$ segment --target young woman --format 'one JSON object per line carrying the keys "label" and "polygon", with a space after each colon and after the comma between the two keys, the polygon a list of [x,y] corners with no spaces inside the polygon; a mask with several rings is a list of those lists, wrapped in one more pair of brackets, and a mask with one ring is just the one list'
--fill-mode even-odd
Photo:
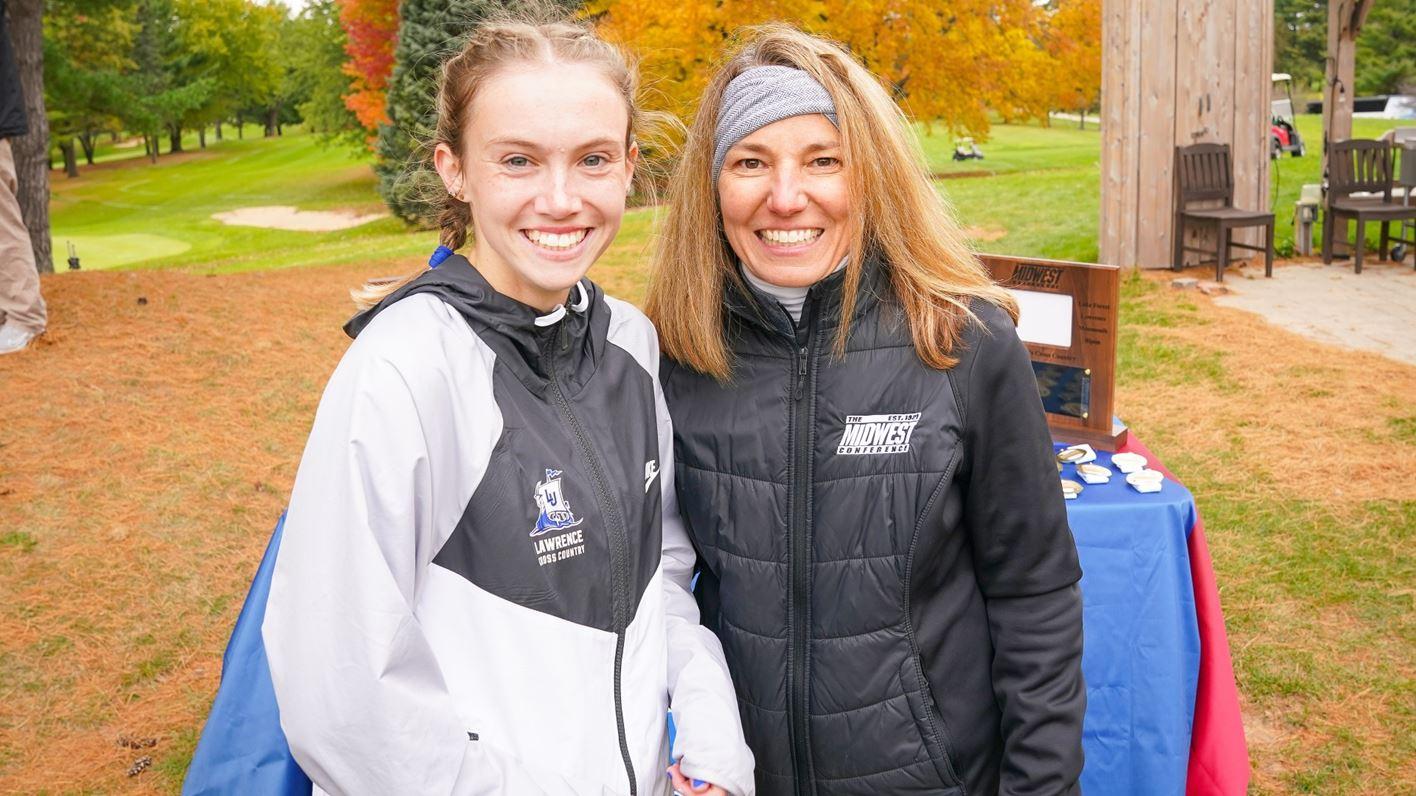
{"label": "young woman", "polygon": [[[616,50],[576,23],[486,23],[441,70],[433,162],[447,193],[441,215],[443,244],[430,269],[400,286],[363,296],[374,303],[345,327],[356,339],[330,379],[297,476],[262,629],[284,730],[295,758],[320,790],[335,793],[444,794],[661,794],[675,782],[696,793],[753,793],[752,771],[719,642],[701,624],[688,586],[695,555],[676,515],[669,422],[657,383],[658,354],[654,331],[644,316],[583,277],[618,231],[637,157],[635,75]],[[669,779],[666,711],[672,708],[678,732]],[[471,236],[471,259],[451,254]]]}
{"label": "young woman", "polygon": [[987,277],[931,183],[910,127],[881,84],[844,50],[785,26],[759,28],[725,63],[704,96],[673,183],[647,306],[666,356],[662,379],[674,423],[680,507],[702,562],[698,591],[705,622],[722,640],[762,794],[1063,793],[1074,791],[1080,771],[1082,714],[1080,574],[1033,373],[1015,329],[1016,304]]}

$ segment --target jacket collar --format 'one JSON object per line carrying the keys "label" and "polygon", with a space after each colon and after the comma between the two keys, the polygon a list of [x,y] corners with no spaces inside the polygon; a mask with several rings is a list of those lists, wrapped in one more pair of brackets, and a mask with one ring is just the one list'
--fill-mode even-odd
{"label": "jacket collar", "polygon": [[564,308],[548,315],[496,291],[464,256],[454,254],[435,268],[431,268],[372,307],[353,316],[343,327],[350,338],[357,336],[380,312],[403,298],[418,293],[432,293],[457,310],[507,367],[532,391],[540,395],[554,373],[576,393],[588,381],[605,349],[609,315],[601,289],[588,279],[582,279]]}
{"label": "jacket collar", "polygon": [[[746,279],[740,277],[725,286],[724,301],[731,315],[764,331],[795,339],[797,332],[795,322],[774,298],[751,285]],[[810,288],[803,308],[802,323],[808,323],[814,314],[818,329],[835,329],[841,324],[840,311],[846,268],[829,274]],[[880,256],[869,253],[864,261],[851,324],[876,309],[880,302],[891,299],[888,267]]]}

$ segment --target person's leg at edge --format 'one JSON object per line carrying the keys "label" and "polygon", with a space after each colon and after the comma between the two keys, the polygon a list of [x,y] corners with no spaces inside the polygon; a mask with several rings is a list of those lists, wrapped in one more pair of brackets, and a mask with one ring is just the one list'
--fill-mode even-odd
{"label": "person's leg at edge", "polygon": [[35,337],[44,332],[47,324],[46,308],[40,293],[40,286],[30,237],[22,216],[17,194],[18,186],[11,144],[8,139],[0,139],[0,354],[22,349]]}

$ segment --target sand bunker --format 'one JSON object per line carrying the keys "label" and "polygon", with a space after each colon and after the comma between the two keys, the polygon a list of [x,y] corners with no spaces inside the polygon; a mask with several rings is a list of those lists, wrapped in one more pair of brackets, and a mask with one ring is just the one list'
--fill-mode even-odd
{"label": "sand bunker", "polygon": [[323,232],[351,228],[386,217],[388,213],[359,214],[351,210],[319,211],[302,211],[292,206],[265,206],[244,208],[213,214],[212,217],[228,225],[250,226],[297,231]]}

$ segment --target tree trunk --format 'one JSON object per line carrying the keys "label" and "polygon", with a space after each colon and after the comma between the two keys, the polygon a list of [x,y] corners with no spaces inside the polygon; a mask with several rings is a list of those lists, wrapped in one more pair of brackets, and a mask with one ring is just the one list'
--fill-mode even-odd
{"label": "tree trunk", "polygon": [[79,176],[76,160],[75,142],[71,137],[59,143],[59,147],[63,155],[64,164],[66,175],[71,178]]}
{"label": "tree trunk", "polygon": [[206,138],[205,125],[199,127],[199,149],[205,149],[206,145]]}
{"label": "tree trunk", "polygon": [[223,140],[223,132],[222,121],[218,119],[215,124],[215,138],[218,142]]}
{"label": "tree trunk", "polygon": [[168,127],[169,131],[170,145],[170,152],[176,154],[184,151],[182,145],[182,128],[180,124],[170,124]]}
{"label": "tree trunk", "polygon": [[272,137],[277,135],[277,119],[279,111],[279,106],[274,106],[267,110],[265,124],[264,137]]}
{"label": "tree trunk", "polygon": [[244,121],[243,114],[239,113],[238,112],[236,122],[238,130],[238,140],[243,140],[244,136]]}
{"label": "tree trunk", "polygon": [[154,131],[150,133],[145,133],[145,141],[149,141],[150,145],[147,148],[151,163],[157,163],[159,153],[160,135],[158,132]]}
{"label": "tree trunk", "polygon": [[12,140],[17,176],[19,205],[33,246],[37,270],[41,273],[53,273],[50,235],[48,166],[50,147],[48,122],[44,103],[42,26],[43,0],[12,0],[7,5],[9,28],[24,98],[29,134]]}
{"label": "tree trunk", "polygon": [[86,130],[80,134],[79,141],[82,147],[87,164],[91,166],[94,165],[94,158],[96,143],[96,135],[91,131]]}

